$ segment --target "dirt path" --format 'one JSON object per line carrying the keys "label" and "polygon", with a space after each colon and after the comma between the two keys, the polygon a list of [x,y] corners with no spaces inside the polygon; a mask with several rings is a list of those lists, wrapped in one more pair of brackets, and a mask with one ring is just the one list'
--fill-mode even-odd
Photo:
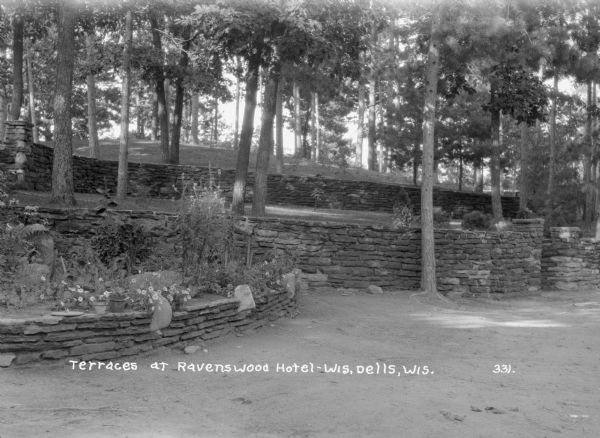
{"label": "dirt path", "polygon": [[[381,296],[359,294],[342,296],[333,293],[324,295],[306,294],[301,297],[301,314],[297,318],[277,321],[270,326],[240,337],[231,336],[191,355],[167,349],[136,360],[138,371],[74,371],[68,366],[13,368],[0,371],[0,437],[24,437],[473,437],[600,437],[600,293],[589,293],[563,298],[553,295],[526,301],[514,301],[498,307],[479,302],[469,310],[436,309],[408,298],[408,293],[387,293]],[[242,373],[177,371],[177,362],[242,365],[247,364],[269,365],[269,372]],[[276,365],[313,364],[315,372],[277,373]],[[315,367],[347,365],[352,374],[325,372]],[[403,367],[421,366],[421,375],[406,375]],[[495,364],[511,365],[511,373],[494,373]],[[149,366],[155,361],[168,363],[164,372],[155,370]],[[368,364],[379,370],[380,374],[366,374]],[[394,364],[395,375],[382,375],[384,367],[389,372]]]}

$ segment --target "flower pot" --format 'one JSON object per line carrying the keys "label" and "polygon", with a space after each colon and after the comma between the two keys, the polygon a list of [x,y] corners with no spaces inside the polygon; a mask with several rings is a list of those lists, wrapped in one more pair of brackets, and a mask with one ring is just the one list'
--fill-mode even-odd
{"label": "flower pot", "polygon": [[123,313],[125,310],[126,303],[125,299],[110,299],[108,303],[108,311],[111,313]]}
{"label": "flower pot", "polygon": [[175,296],[173,300],[173,311],[179,311],[183,310],[185,303],[185,301],[183,297],[179,296]]}
{"label": "flower pot", "polygon": [[101,303],[94,303],[94,310],[96,314],[102,314],[106,313],[107,305],[107,304],[103,302]]}

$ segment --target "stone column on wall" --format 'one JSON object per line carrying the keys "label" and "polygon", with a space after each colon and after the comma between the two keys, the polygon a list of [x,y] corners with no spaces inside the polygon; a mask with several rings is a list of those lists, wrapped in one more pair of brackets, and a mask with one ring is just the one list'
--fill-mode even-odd
{"label": "stone column on wall", "polygon": [[6,126],[6,140],[3,146],[5,154],[3,156],[4,164],[16,174],[16,181],[19,186],[25,185],[25,164],[27,161],[27,156],[31,153],[31,149],[33,142],[32,131],[33,125],[27,121],[18,120],[14,121],[9,121],[5,122]]}

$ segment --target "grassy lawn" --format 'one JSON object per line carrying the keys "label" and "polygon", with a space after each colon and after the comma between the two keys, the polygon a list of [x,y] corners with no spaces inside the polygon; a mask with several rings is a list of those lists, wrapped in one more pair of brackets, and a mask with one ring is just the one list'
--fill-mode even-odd
{"label": "grassy lawn", "polygon": [[[309,207],[287,206],[267,206],[267,216],[272,217],[321,221],[329,221],[345,223],[389,225],[391,221],[391,214],[382,212],[357,211],[329,209],[314,209]],[[181,201],[175,200],[152,198],[141,198],[129,197],[112,208],[122,210],[169,212],[177,212],[181,207]],[[48,208],[53,208],[57,206],[50,202],[50,194],[45,192],[37,192],[19,191],[14,194],[21,205],[35,205]],[[77,207],[82,208],[95,209],[105,205],[107,200],[101,195],[76,193]],[[250,216],[251,206],[246,204],[246,214]]]}

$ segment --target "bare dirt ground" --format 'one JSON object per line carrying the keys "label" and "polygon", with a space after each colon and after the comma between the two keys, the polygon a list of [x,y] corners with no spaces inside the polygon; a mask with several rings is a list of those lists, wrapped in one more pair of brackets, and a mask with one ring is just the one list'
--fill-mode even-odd
{"label": "bare dirt ground", "polygon": [[[138,371],[73,371],[69,365],[40,365],[0,370],[0,437],[408,437],[600,437],[600,368],[599,364],[600,292],[551,294],[499,303],[471,302],[454,309],[424,305],[405,291],[380,295],[327,293],[306,293],[300,296],[300,315],[294,319],[282,319],[256,331],[239,336],[230,335],[190,355],[167,349],[129,360],[138,362]],[[178,364],[268,365],[270,371],[249,373],[177,371]],[[277,372],[277,363],[287,366],[306,364],[309,372]],[[324,366],[347,365],[350,373],[324,372]],[[151,369],[152,362],[166,362],[165,371]],[[411,370],[420,365],[420,374],[407,374],[403,367]]]}

